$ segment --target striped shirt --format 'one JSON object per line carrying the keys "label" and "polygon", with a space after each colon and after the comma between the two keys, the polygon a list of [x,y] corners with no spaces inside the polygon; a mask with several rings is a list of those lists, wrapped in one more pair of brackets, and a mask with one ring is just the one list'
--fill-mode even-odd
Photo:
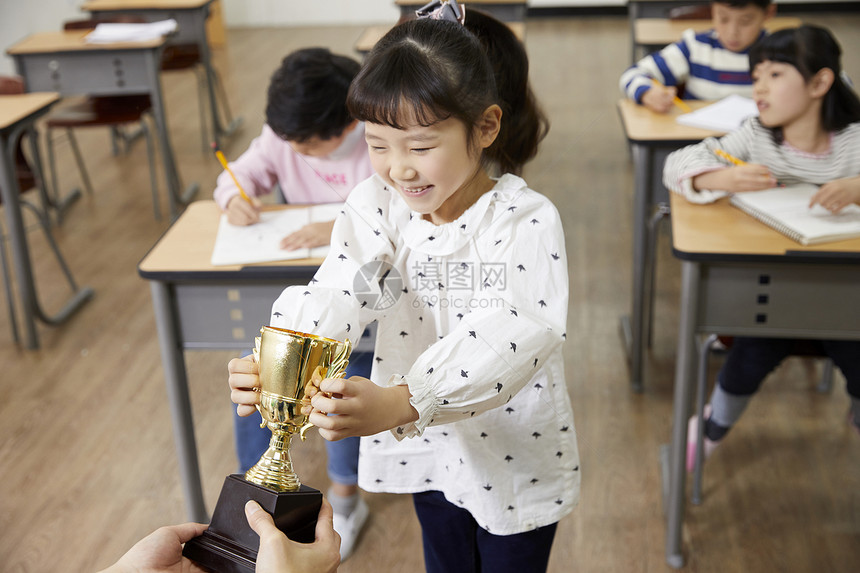
{"label": "striped shirt", "polygon": [[818,155],[802,151],[785,142],[779,144],[774,139],[771,130],[762,126],[757,118],[750,118],[737,130],[718,139],[712,137],[674,152],[668,156],[664,167],[663,180],[666,187],[683,195],[690,201],[696,203],[709,203],[730,194],[723,190],[693,190],[691,179],[700,174],[731,166],[712,152],[716,149],[720,149],[743,161],[767,166],[774,177],[785,184],[809,183],[819,185],[838,179],[860,176],[860,122],[851,124],[839,132],[832,133],[829,150]]}
{"label": "striped shirt", "polygon": [[[748,50],[734,52],[727,49],[719,42],[715,29],[697,34],[689,29],[683,32],[681,41],[671,44],[660,51],[645,57],[622,74],[619,88],[630,98],[641,104],[642,95],[653,85],[654,78],[666,86],[685,85],[684,99],[715,100],[734,94],[752,97],[752,82],[749,67]],[[763,30],[759,39],[765,35]]]}

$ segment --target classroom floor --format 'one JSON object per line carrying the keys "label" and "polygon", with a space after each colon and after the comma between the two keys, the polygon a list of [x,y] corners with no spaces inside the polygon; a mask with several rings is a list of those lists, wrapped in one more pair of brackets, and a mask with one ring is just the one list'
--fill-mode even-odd
{"label": "classroom floor", "polygon": [[[55,234],[79,282],[96,288],[96,297],[63,327],[39,326],[42,349],[26,352],[12,342],[5,305],[0,316],[0,572],[91,571],[110,565],[132,544],[158,526],[186,520],[148,284],[136,274],[136,265],[168,225],[153,221],[144,147],[138,144],[128,156],[112,157],[106,131],[79,132],[96,192],[75,205]],[[548,195],[556,203],[565,224],[571,287],[566,366],[582,460],[583,482],[580,506],[560,523],[550,564],[551,573],[575,571],[633,573],[666,570],[658,450],[669,438],[678,308],[678,264],[672,259],[664,232],[659,250],[654,338],[647,360],[644,393],[632,393],[617,320],[630,306],[632,166],[615,108],[618,76],[629,62],[628,23],[625,17],[529,19],[526,38],[534,87],[552,122],[552,131],[524,175],[531,187]],[[841,375],[830,394],[815,393],[818,366],[791,358],[768,380],[746,415],[707,465],[704,505],[687,509],[684,533],[688,572],[843,572],[860,570],[860,439],[844,422],[848,404]],[[215,57],[235,114],[245,116],[245,127],[222,146],[228,158],[240,154],[262,126],[267,80],[287,51],[316,44],[349,54],[362,26],[291,29],[231,29]],[[235,470],[226,368],[231,352],[186,352],[206,499],[212,509],[225,476]],[[339,568],[344,573],[422,571],[420,533],[409,496],[365,495],[372,514],[353,556]],[[187,72],[164,75],[170,133],[184,181],[200,181],[200,199],[209,199],[220,167],[201,141],[195,76]],[[830,27],[842,42],[846,71],[860,82],[860,15],[799,15]],[[41,296],[51,310],[61,304],[65,288],[38,232],[29,233]],[[293,460],[304,483],[327,490],[323,441],[313,430],[307,443],[293,445]],[[64,192],[78,181],[67,143],[57,143]]]}

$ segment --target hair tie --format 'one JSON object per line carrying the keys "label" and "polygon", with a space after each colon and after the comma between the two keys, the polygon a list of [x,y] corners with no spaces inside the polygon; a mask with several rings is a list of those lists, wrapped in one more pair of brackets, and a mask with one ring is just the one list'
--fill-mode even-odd
{"label": "hair tie", "polygon": [[436,20],[446,20],[459,23],[463,26],[465,17],[465,9],[460,7],[456,0],[435,0],[418,9],[415,13],[418,19],[426,18]]}

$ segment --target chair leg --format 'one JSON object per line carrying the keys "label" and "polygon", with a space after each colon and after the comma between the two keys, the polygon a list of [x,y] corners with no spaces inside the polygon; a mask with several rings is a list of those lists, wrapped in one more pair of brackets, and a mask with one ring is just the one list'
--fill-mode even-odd
{"label": "chair leg", "polygon": [[6,295],[8,313],[14,342],[18,343],[20,340],[17,323],[11,278],[6,257],[6,242],[4,233],[2,227],[0,227],[0,266],[2,266],[2,271]]}
{"label": "chair leg", "polygon": [[22,200],[20,205],[28,207],[34,213],[45,235],[46,239],[58,262],[71,288],[72,292],[78,291],[78,287],[52,235],[46,214],[28,201]]}
{"label": "chair leg", "polygon": [[152,199],[154,212],[154,216],[157,221],[161,220],[160,208],[157,182],[155,164],[155,151],[151,133],[145,118],[141,118],[139,131],[143,134],[146,144],[150,176]]}
{"label": "chair leg", "polygon": [[717,334],[711,334],[699,345],[699,366],[697,374],[697,387],[696,412],[699,422],[697,426],[696,447],[692,493],[691,498],[692,503],[696,505],[701,504],[702,496],[702,475],[704,456],[704,408],[706,400],[707,382],[707,376],[709,361],[709,354],[717,339]]}
{"label": "chair leg", "polygon": [[77,163],[84,187],[87,193],[91,196],[93,195],[93,191],[80,149],[78,145],[72,129],[67,129],[67,135],[69,139],[71,147]]}
{"label": "chair leg", "polygon": [[834,367],[834,363],[830,358],[824,360],[821,379],[816,388],[818,392],[823,394],[828,393],[832,390],[833,385]]}
{"label": "chair leg", "polygon": [[[207,114],[206,113],[209,107],[209,101],[207,97],[206,76],[205,68],[201,65],[194,67],[197,80],[198,108],[200,115],[200,121],[202,142],[204,153],[211,152],[210,141],[216,141],[217,137],[216,130],[216,125],[211,125],[212,135],[211,140],[208,136],[209,130]],[[217,114],[217,108],[211,114]]]}

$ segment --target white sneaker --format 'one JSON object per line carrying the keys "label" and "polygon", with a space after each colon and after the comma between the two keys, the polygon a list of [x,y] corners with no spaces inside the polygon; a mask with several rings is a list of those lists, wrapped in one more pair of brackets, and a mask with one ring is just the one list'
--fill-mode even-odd
{"label": "white sneaker", "polygon": [[368,517],[369,509],[367,505],[363,499],[360,498],[354,510],[347,516],[338,513],[334,513],[333,518],[333,528],[341,536],[340,555],[343,562],[351,553],[361,530]]}

